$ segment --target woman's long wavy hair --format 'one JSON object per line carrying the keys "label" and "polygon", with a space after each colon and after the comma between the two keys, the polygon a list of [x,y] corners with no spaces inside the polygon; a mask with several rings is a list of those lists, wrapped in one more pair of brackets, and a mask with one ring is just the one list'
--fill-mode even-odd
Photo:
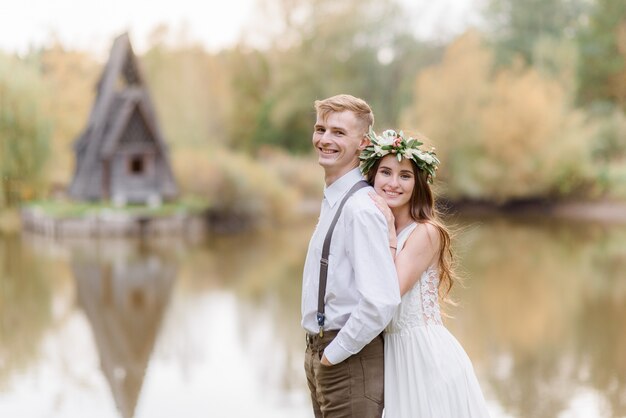
{"label": "woman's long wavy hair", "polygon": [[[459,283],[459,279],[454,270],[455,255],[451,246],[452,236],[450,231],[441,220],[441,216],[436,207],[435,197],[428,181],[428,172],[419,169],[415,163],[411,161],[415,179],[415,183],[410,201],[410,215],[413,220],[418,223],[428,223],[436,227],[440,237],[440,244],[438,261],[439,279],[439,295],[442,300],[454,305],[453,301],[448,298],[449,293],[455,283]],[[378,170],[382,158],[376,162],[366,174],[366,178],[368,183],[373,186],[376,174]]]}

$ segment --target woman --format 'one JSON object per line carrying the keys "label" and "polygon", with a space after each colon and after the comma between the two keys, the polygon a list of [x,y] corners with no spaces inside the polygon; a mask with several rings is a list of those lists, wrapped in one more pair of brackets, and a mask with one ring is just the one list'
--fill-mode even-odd
{"label": "woman", "polygon": [[385,333],[385,418],[479,418],[488,417],[485,401],[468,356],[458,342],[443,325],[440,314],[439,296],[446,297],[455,280],[451,262],[450,234],[437,217],[431,186],[439,161],[433,151],[424,151],[419,148],[422,143],[389,129],[379,137],[370,129],[369,136],[370,144],[361,154],[361,169],[376,192],[372,197],[387,219],[389,226],[389,244],[398,274],[402,302]]}

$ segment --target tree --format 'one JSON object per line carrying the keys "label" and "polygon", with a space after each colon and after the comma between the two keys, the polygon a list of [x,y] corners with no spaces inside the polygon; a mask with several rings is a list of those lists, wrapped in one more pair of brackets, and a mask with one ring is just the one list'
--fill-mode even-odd
{"label": "tree", "polygon": [[579,99],[581,103],[588,104],[594,101],[607,101],[618,105],[626,111],[626,2],[619,0],[596,0],[595,6],[592,11],[588,25],[580,35],[579,40],[581,62],[585,63],[579,67],[580,88]]}
{"label": "tree", "polygon": [[[340,93],[348,93],[364,98],[374,109],[377,126],[388,127],[395,126],[402,108],[411,101],[410,81],[418,69],[438,57],[438,48],[418,42],[409,32],[411,25],[394,0],[337,1],[331,0],[284,0],[279,2],[265,3],[265,14],[260,15],[263,20],[279,21],[280,32],[268,34],[269,45],[264,51],[248,54],[249,65],[235,67],[234,87],[236,99],[234,109],[253,110],[242,114],[236,110],[231,125],[253,127],[251,141],[254,149],[264,144],[271,144],[297,151],[307,151],[311,148],[309,140],[314,117],[313,101]],[[251,88],[245,79],[259,80],[255,88]]]}
{"label": "tree", "polygon": [[533,64],[533,51],[537,42],[544,38],[560,38],[573,39],[580,26],[580,23],[586,9],[587,0],[489,0],[484,14],[491,41],[495,45],[497,54],[497,62],[506,64],[510,62],[517,56],[521,56],[525,63]]}
{"label": "tree", "polygon": [[[231,104],[230,77],[224,57],[218,54],[210,54],[199,45],[185,40],[186,27],[181,28],[182,34],[170,34],[167,27],[161,25],[152,34],[152,46],[140,59],[148,87],[153,97],[159,118],[167,140],[173,147],[206,147],[227,142],[227,126],[225,122]],[[167,39],[176,36],[177,40],[168,44]]]}
{"label": "tree", "polygon": [[56,185],[63,185],[69,183],[75,162],[72,150],[74,141],[85,127],[95,95],[97,78],[101,69],[97,62],[88,53],[64,49],[59,42],[40,52],[40,72],[49,94],[47,99],[50,117],[54,122],[50,138],[50,153],[55,157],[47,160],[46,169],[46,177],[49,183]]}
{"label": "tree", "polygon": [[51,125],[45,104],[48,97],[48,92],[39,72],[39,57],[33,54],[27,59],[21,59],[11,56],[0,54],[0,206],[16,206],[21,200],[35,197],[41,189],[43,169],[48,153]]}
{"label": "tree", "polygon": [[449,197],[460,199],[464,198],[502,202],[520,199],[545,198],[566,195],[587,184],[590,178],[590,140],[594,132],[587,125],[582,113],[573,109],[568,88],[557,79],[552,78],[522,64],[494,71],[494,59],[492,51],[485,46],[480,34],[470,31],[452,43],[447,50],[442,63],[425,70],[418,75],[415,86],[415,103],[406,114],[403,125],[404,129],[418,128],[428,137],[432,138],[443,163],[440,177]]}
{"label": "tree", "polygon": [[250,49],[240,45],[227,54],[226,62],[231,74],[232,100],[232,105],[227,115],[229,136],[232,144],[236,149],[250,152],[254,151],[259,144],[275,144],[274,139],[277,135],[269,120],[269,115],[272,104],[270,98],[271,69],[267,55],[257,50]]}

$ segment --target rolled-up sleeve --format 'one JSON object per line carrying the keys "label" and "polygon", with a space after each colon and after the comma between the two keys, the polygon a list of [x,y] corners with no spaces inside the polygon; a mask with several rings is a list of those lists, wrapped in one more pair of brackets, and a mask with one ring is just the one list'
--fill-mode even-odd
{"label": "rolled-up sleeve", "polygon": [[354,291],[359,293],[359,301],[349,318],[336,337],[324,351],[326,358],[333,364],[337,364],[359,351],[373,339],[382,332],[390,321],[400,301],[400,293],[396,270],[388,245],[388,232],[385,218],[375,206],[372,204],[358,207],[352,207],[350,211],[346,211],[346,254],[354,269],[356,287]]}

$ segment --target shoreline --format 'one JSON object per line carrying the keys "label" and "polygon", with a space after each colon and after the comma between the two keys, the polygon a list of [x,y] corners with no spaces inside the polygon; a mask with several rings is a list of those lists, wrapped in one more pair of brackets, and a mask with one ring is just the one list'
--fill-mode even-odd
{"label": "shoreline", "polygon": [[[558,220],[592,222],[608,224],[626,224],[626,202],[605,200],[595,201],[563,201],[559,202],[538,200],[530,201],[521,201],[503,204],[481,201],[455,201],[442,199],[439,206],[445,217],[464,216],[476,217],[491,216],[501,216],[514,218],[537,217]],[[0,210],[0,234],[19,233],[24,227],[23,212],[17,209]],[[320,202],[316,199],[303,199],[294,210],[295,216],[317,216],[319,212]],[[231,223],[217,217],[209,222],[218,232],[227,233],[236,230],[240,232],[240,228],[230,228]]]}
{"label": "shoreline", "polygon": [[500,205],[490,202],[442,200],[443,212],[448,215],[476,216],[497,215],[516,217],[546,217],[551,219],[607,223],[626,223],[626,202],[605,200],[597,201],[562,201],[556,202],[552,201],[534,200],[513,202]]}

